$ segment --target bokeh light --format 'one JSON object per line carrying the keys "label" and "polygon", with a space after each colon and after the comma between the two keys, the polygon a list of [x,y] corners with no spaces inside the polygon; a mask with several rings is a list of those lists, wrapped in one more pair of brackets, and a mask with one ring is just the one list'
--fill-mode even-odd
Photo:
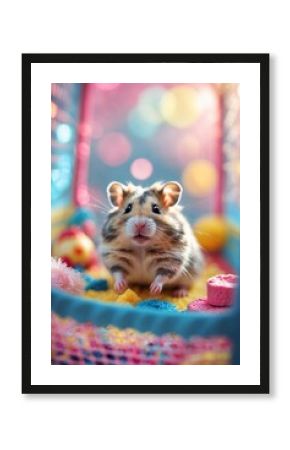
{"label": "bokeh light", "polygon": [[217,171],[213,163],[207,160],[200,159],[190,163],[184,170],[182,176],[183,185],[187,192],[194,196],[201,197],[206,196],[212,193],[216,186],[217,182]]}
{"label": "bokeh light", "polygon": [[158,125],[157,124],[144,119],[144,118],[140,113],[138,109],[134,109],[129,113],[128,118],[128,126],[130,133],[134,136],[138,138],[141,138],[148,139],[153,137],[158,127]]}
{"label": "bokeh light", "polygon": [[118,166],[122,164],[127,161],[131,153],[131,144],[127,137],[123,134],[118,132],[113,132],[107,134],[102,137],[98,144],[97,151],[98,156],[102,159],[102,161],[108,165],[113,167]]}
{"label": "bokeh light", "polygon": [[58,109],[57,105],[53,102],[51,102],[51,117],[52,119],[56,118],[58,110]]}
{"label": "bokeh light", "polygon": [[240,162],[239,160],[235,160],[234,162],[233,160],[232,166],[232,170],[235,176],[240,177]]}
{"label": "bokeh light", "polygon": [[[105,196],[107,184],[115,178],[124,183],[132,181],[138,184],[149,184],[153,181],[175,179],[184,185],[184,214],[193,222],[198,216],[210,213],[217,208],[217,202],[224,204],[224,211],[228,211],[231,201],[231,211],[238,207],[239,197],[239,127],[240,123],[239,108],[238,84],[221,85],[205,83],[110,83],[104,79],[86,89],[79,83],[52,84],[51,110],[53,187],[53,197],[59,205],[72,199],[76,191],[73,187],[74,163],[77,154],[79,158],[89,162],[84,169],[88,171],[86,179],[78,181],[88,184],[89,195],[92,189],[98,189],[104,197],[102,201],[106,203]],[[223,151],[223,190],[217,190],[219,172],[217,152]],[[66,162],[58,157],[62,154],[70,155],[72,176],[68,185]],[[82,97],[84,93],[88,95],[84,116],[80,111],[83,106]],[[87,191],[83,190],[81,196],[84,202],[88,196]],[[93,201],[90,194],[89,202]]]}
{"label": "bokeh light", "polygon": [[218,103],[217,97],[214,90],[212,86],[206,86],[206,85],[201,89],[199,89],[198,94],[197,100],[198,108],[199,112],[215,112],[217,107],[217,101]]}
{"label": "bokeh light", "polygon": [[143,119],[148,122],[154,124],[159,125],[163,120],[161,113],[160,106],[161,108],[161,102],[165,92],[166,92],[164,88],[158,87],[153,87],[145,90],[140,96],[137,108],[138,112]]}
{"label": "bokeh light", "polygon": [[70,125],[66,124],[59,124],[56,129],[56,134],[57,140],[61,142],[62,143],[69,143],[71,140],[73,136],[73,131]]}
{"label": "bokeh light", "polygon": [[198,96],[196,91],[194,88],[182,85],[174,87],[166,92],[163,97],[161,103],[161,112],[164,119],[167,122],[171,125],[179,128],[183,128],[187,127],[193,123],[198,116]]}
{"label": "bokeh light", "polygon": [[[173,167],[180,173],[180,168],[183,168],[194,159],[205,159],[209,154],[209,159],[210,159],[212,152],[215,147],[215,142],[211,143],[208,135],[204,135],[198,131],[198,126],[195,125],[189,129],[178,129],[174,127],[163,126],[159,131],[154,141],[153,151],[154,151],[165,165]],[[161,176],[162,180],[165,177]]]}
{"label": "bokeh light", "polygon": [[61,192],[63,192],[69,188],[73,173],[72,172],[72,168],[73,162],[68,154],[63,154],[56,157],[53,162],[51,174],[51,180],[52,198],[58,198]]}
{"label": "bokeh light", "polygon": [[110,91],[116,89],[119,85],[119,83],[103,83],[99,84],[96,84],[97,88],[103,91]]}
{"label": "bokeh light", "polygon": [[176,150],[176,159],[179,164],[179,165],[184,166],[184,164],[186,164],[194,158],[195,158],[199,155],[201,151],[201,147],[199,142],[197,138],[192,134],[194,133],[189,133],[182,136],[177,143]]}
{"label": "bokeh light", "polygon": [[153,171],[153,167],[150,161],[146,159],[140,158],[138,159],[137,159],[131,164],[130,171],[134,178],[138,179],[139,180],[144,180],[148,178],[152,175]]}

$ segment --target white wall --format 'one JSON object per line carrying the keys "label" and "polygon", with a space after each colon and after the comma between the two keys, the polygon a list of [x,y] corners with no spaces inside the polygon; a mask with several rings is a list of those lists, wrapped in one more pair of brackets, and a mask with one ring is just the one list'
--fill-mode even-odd
{"label": "white wall", "polygon": [[[22,448],[37,449],[118,448],[139,449],[156,448],[177,449],[185,447],[232,449],[254,448],[273,449],[279,437],[283,449],[287,447],[289,414],[287,410],[289,395],[289,295],[284,279],[288,279],[287,249],[289,252],[289,185],[289,85],[290,79],[287,1],[261,2],[248,1],[236,2],[228,0],[194,2],[183,0],[177,2],[137,1],[59,1],[39,2],[27,1],[11,1],[1,8],[0,40],[1,44],[1,95],[0,99],[2,211],[1,217],[2,241],[1,273],[8,272],[1,280],[5,291],[1,295],[1,386],[0,407],[3,411],[0,438],[3,449]],[[271,346],[271,396],[265,396],[143,396],[23,396],[20,392],[20,334],[21,330],[20,313],[20,198],[21,94],[21,52],[271,52],[271,83],[272,209],[271,218],[273,238],[271,260],[273,282],[271,286],[272,301],[271,314],[272,331]]]}

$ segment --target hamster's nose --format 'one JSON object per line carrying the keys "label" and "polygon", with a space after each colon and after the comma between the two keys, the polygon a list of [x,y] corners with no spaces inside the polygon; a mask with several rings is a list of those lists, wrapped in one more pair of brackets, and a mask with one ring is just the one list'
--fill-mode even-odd
{"label": "hamster's nose", "polygon": [[140,232],[144,231],[146,224],[144,222],[140,222],[135,224],[135,229],[137,233],[142,233]]}

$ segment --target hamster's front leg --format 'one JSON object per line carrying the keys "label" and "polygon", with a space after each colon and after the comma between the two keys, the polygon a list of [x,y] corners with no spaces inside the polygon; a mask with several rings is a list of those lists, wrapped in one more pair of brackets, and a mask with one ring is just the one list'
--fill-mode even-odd
{"label": "hamster's front leg", "polygon": [[128,283],[125,277],[125,275],[121,267],[117,266],[111,268],[111,270],[113,277],[115,281],[114,286],[115,291],[119,294],[123,293],[127,288],[128,287]]}
{"label": "hamster's front leg", "polygon": [[153,281],[150,286],[150,293],[153,294],[160,294],[162,291],[164,284],[170,280],[175,274],[172,270],[161,268],[157,270],[155,279]]}
{"label": "hamster's front leg", "polygon": [[150,288],[150,293],[153,294],[160,294],[162,290],[164,283],[165,282],[163,277],[161,275],[157,275],[153,282],[151,283]]}

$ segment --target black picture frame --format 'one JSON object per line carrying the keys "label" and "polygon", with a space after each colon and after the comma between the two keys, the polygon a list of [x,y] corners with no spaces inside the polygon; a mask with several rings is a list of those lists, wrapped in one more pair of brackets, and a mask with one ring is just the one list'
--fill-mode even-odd
{"label": "black picture frame", "polygon": [[[22,393],[69,393],[121,394],[125,393],[136,394],[206,394],[217,393],[222,394],[229,393],[246,394],[269,393],[269,62],[270,58],[269,54],[104,54],[35,54],[22,54],[22,156],[22,185]],[[260,182],[260,262],[261,266],[260,285],[260,384],[256,385],[135,385],[130,386],[120,385],[31,385],[31,378],[31,64],[36,63],[145,63],[169,63],[255,63],[260,65],[260,150]]]}

